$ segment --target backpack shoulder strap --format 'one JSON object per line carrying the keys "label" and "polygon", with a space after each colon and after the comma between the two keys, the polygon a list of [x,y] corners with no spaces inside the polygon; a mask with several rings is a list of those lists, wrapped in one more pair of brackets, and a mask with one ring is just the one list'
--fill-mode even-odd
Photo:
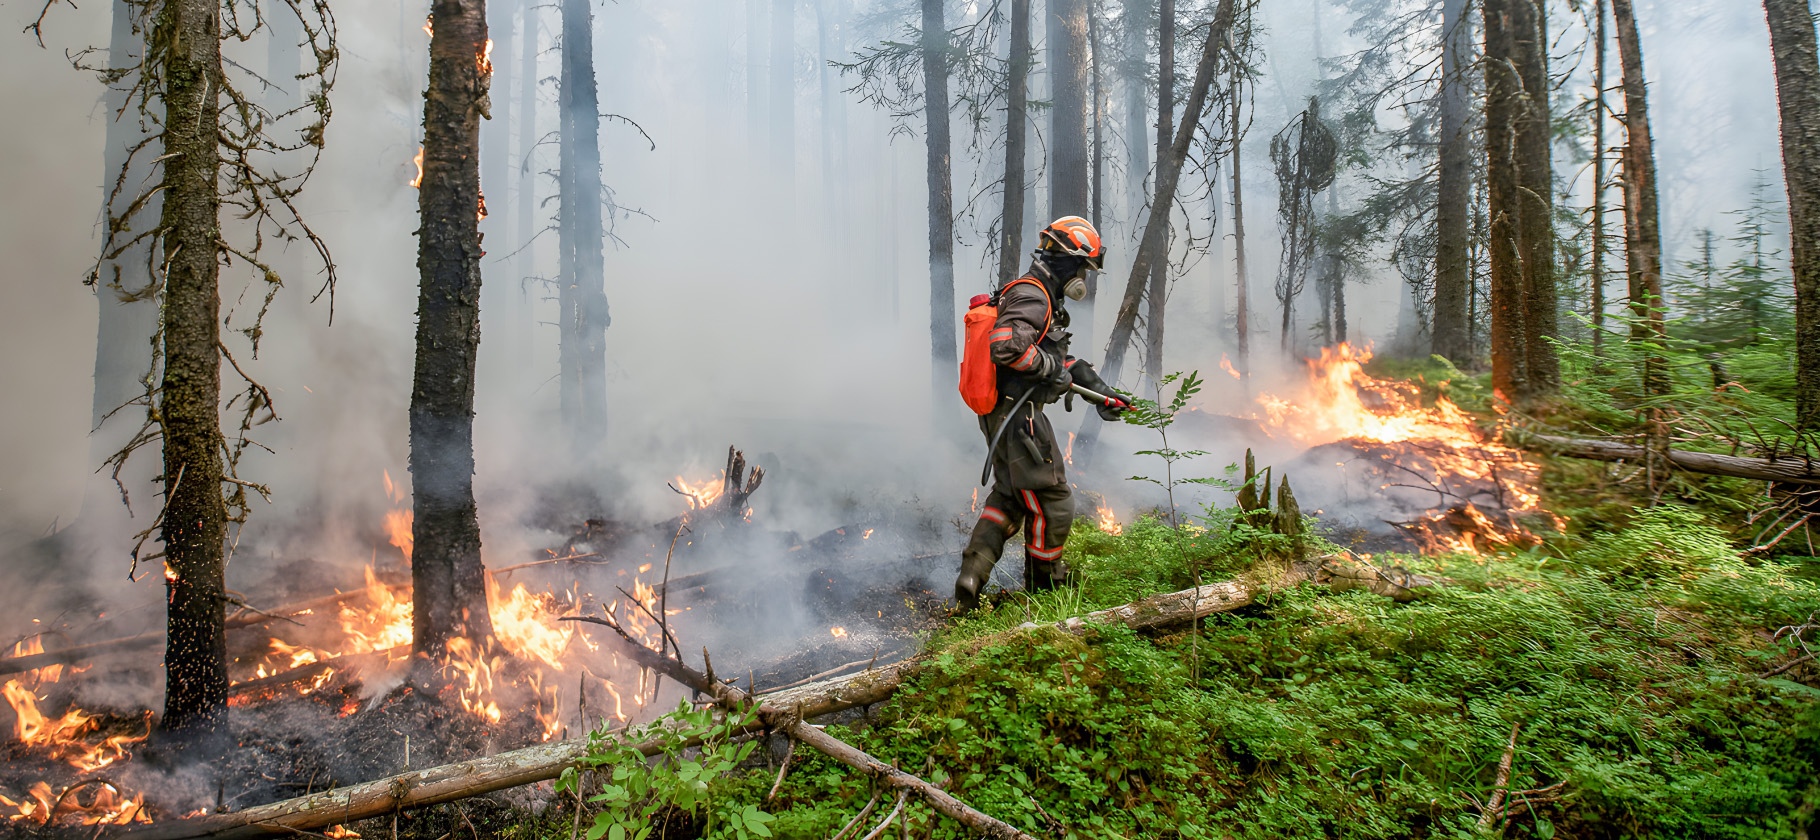
{"label": "backpack shoulder strap", "polygon": [[994,305],[998,305],[998,298],[1014,286],[1027,283],[1035,286],[1041,291],[1046,303],[1044,324],[1037,338],[1039,342],[1046,337],[1053,323],[1053,314],[1054,308],[1053,299],[1046,285],[1033,276],[1027,274],[1012,281],[1001,288],[995,296]]}

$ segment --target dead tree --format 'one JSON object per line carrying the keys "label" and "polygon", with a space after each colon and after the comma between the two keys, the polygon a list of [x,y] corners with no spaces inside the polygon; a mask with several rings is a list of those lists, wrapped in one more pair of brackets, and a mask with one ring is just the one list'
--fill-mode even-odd
{"label": "dead tree", "polygon": [[608,430],[605,392],[605,334],[611,321],[604,283],[603,195],[599,143],[600,116],[592,50],[592,14],[588,0],[562,0],[561,17],[563,44],[560,84],[560,223],[559,230],[561,331],[561,404],[574,452],[585,459],[597,452]]}
{"label": "dead tree", "polygon": [[949,91],[949,34],[944,22],[944,0],[921,0],[921,53],[924,87],[930,286],[931,383],[935,399],[948,398],[958,378],[953,252],[953,209]]}
{"label": "dead tree", "polygon": [[167,733],[184,737],[206,737],[218,732],[225,720],[228,680],[225,651],[225,545],[228,511],[222,494],[224,438],[220,424],[219,225],[220,11],[214,0],[185,0],[163,4],[147,34],[146,51],[162,51],[164,116],[162,236],[164,293],[162,307],[164,369],[159,395],[165,500],[162,525],[167,586],[166,700],[161,725]]}
{"label": "dead tree", "polygon": [[1786,457],[1778,459],[1757,458],[1669,449],[1664,451],[1630,443],[1540,435],[1530,435],[1516,440],[1523,446],[1556,455],[1605,461],[1626,461],[1642,463],[1652,456],[1662,456],[1672,466],[1690,472],[1808,486],[1820,486],[1820,470],[1811,459],[1804,457]]}
{"label": "dead tree", "polygon": [[1431,351],[1463,366],[1473,358],[1467,315],[1472,283],[1469,249],[1472,185],[1470,135],[1471,85],[1468,76],[1473,30],[1466,0],[1445,0],[1442,12],[1442,52],[1437,109],[1439,118],[1434,296]]}
{"label": "dead tree", "polygon": [[1622,156],[1628,288],[1633,321],[1630,341],[1651,349],[1646,354],[1642,381],[1647,394],[1666,394],[1669,388],[1667,362],[1659,353],[1667,338],[1661,276],[1661,248],[1655,166],[1649,120],[1641,44],[1631,0],[1611,0],[1620,60],[1625,107],[1626,143]]}
{"label": "dead tree", "polygon": [[1030,0],[1011,0],[1009,57],[1007,71],[1007,93],[1005,163],[998,276],[998,285],[1002,287],[1016,277],[1022,260],[1022,228],[1024,224],[1024,202],[1026,155],[1028,80],[1031,60],[1030,23]]}
{"label": "dead tree", "polygon": [[[1157,115],[1155,138],[1157,158],[1160,162],[1167,157],[1174,130],[1174,115],[1176,8],[1175,0],[1159,0],[1158,28],[1159,40]],[[1163,351],[1165,316],[1168,293],[1168,241],[1170,229],[1165,228],[1161,252],[1153,262],[1147,294],[1146,331],[1146,368],[1153,379],[1164,375]]]}
{"label": "dead tree", "polygon": [[415,372],[410,410],[410,466],[413,478],[413,654],[424,666],[442,660],[450,638],[463,637],[482,642],[491,636],[478,524],[472,484],[474,381],[478,348],[481,244],[478,232],[480,120],[488,110],[489,69],[481,61],[487,34],[484,0],[435,0],[431,16],[430,70],[425,100],[418,261],[420,284]]}
{"label": "dead tree", "polygon": [[1315,242],[1313,198],[1319,192],[1330,187],[1335,177],[1338,145],[1333,132],[1321,121],[1318,100],[1311,96],[1307,108],[1271,139],[1270,152],[1279,186],[1278,212],[1281,222],[1283,253],[1275,289],[1281,308],[1281,346],[1286,353],[1293,347],[1292,320],[1295,300],[1302,291],[1313,256]]}
{"label": "dead tree", "polygon": [[1788,196],[1796,317],[1796,410],[1798,426],[1804,430],[1820,429],[1820,60],[1816,56],[1816,39],[1808,0],[1764,0],[1771,40],[1777,83],[1785,182]]}
{"label": "dead tree", "polygon": [[[1197,128],[1221,57],[1226,54],[1234,18],[1234,0],[1221,0],[1215,12],[1197,64],[1196,74],[1168,156],[1159,162],[1156,186],[1141,246],[1137,252],[1111,333],[1101,374],[1107,382],[1116,385],[1135,330],[1138,309],[1154,260],[1166,259],[1167,230],[1182,168]],[[1092,414],[1083,429],[1080,456],[1085,464],[1091,458],[1100,426]]]}
{"label": "dead tree", "polygon": [[1241,119],[1243,99],[1241,88],[1243,78],[1240,65],[1234,61],[1230,73],[1230,112],[1231,188],[1235,270],[1235,321],[1237,368],[1242,375],[1249,375],[1250,326],[1249,321],[1249,281],[1246,257],[1242,181],[1242,143],[1244,131]]}
{"label": "dead tree", "polygon": [[1605,0],[1594,0],[1594,12],[1597,18],[1593,36],[1595,40],[1594,54],[1592,115],[1593,149],[1593,180],[1591,218],[1590,303],[1593,353],[1596,358],[1603,355],[1605,309],[1605,260],[1607,253],[1605,234],[1605,200],[1607,175],[1604,132],[1607,115],[1605,93],[1607,42]]}

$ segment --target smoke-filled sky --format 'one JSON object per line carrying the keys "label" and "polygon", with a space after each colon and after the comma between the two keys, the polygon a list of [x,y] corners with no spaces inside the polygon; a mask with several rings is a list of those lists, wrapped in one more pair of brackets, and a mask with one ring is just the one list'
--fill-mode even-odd
{"label": "smoke-filled sky", "polygon": [[[603,122],[603,177],[622,207],[607,256],[609,472],[575,477],[557,445],[555,304],[537,279],[555,274],[555,234],[540,235],[520,260],[520,172],[530,172],[539,202],[554,192],[555,7],[539,5],[537,148],[524,149],[516,122],[488,128],[483,175],[489,206],[477,435],[483,526],[490,551],[524,550],[536,541],[514,529],[536,486],[576,478],[604,493],[629,521],[657,521],[677,508],[664,480],[712,476],[731,443],[785,471],[759,509],[806,533],[834,525],[852,505],[965,506],[982,448],[959,399],[930,393],[925,187],[921,136],[890,136],[890,117],[836,90],[825,134],[814,3],[797,11],[794,183],[782,184],[749,130],[743,2],[628,0],[595,5],[595,55],[602,111],[627,118]],[[269,320],[265,347],[249,369],[275,392],[282,421],[257,432],[274,453],[250,455],[242,474],[274,485],[275,500],[252,511],[266,542],[312,552],[370,526],[387,505],[381,473],[405,479],[406,421],[416,290],[416,193],[409,184],[421,117],[427,2],[335,3],[342,58],[326,152],[302,204],[335,255],[340,277],[331,326],[327,301],[308,302],[319,281],[302,254],[279,262],[292,275]],[[106,114],[95,77],[70,69],[64,51],[107,41],[108,3],[52,8],[42,50],[19,29],[39,12],[33,3],[0,3],[0,76],[10,81],[0,91],[0,254],[0,544],[38,537],[77,515],[92,462],[87,433],[97,304],[80,281],[96,252]],[[1762,168],[1781,199],[1773,80],[1761,8],[1753,3],[1640,2],[1670,258],[1686,257],[1696,228],[1726,228]],[[1278,240],[1266,143],[1302,100],[1315,72],[1311,0],[1261,3],[1267,56],[1245,168],[1255,313],[1265,323]],[[1170,368],[1216,369],[1225,331],[1210,322],[1215,282],[1230,309],[1230,267],[1202,261],[1171,297]],[[1400,283],[1387,267],[1351,290],[1355,330],[1387,343],[1396,328]],[[1115,223],[1094,338],[1077,337],[1075,352],[1096,360],[1130,261],[1132,231]],[[995,196],[957,226],[958,300],[990,287],[981,236]],[[496,32],[494,118],[511,120],[522,66],[517,33]],[[957,126],[954,149],[957,208],[1001,165],[999,148],[975,151]],[[1346,14],[1328,6],[1321,16],[1327,54],[1349,50]],[[1557,54],[1583,37],[1559,3]],[[235,267],[223,271],[224,296],[236,300],[248,278]],[[232,53],[263,67],[263,44]],[[835,31],[836,48],[863,35]],[[541,229],[555,204],[537,209]],[[1116,198],[1108,216],[1127,217]]]}

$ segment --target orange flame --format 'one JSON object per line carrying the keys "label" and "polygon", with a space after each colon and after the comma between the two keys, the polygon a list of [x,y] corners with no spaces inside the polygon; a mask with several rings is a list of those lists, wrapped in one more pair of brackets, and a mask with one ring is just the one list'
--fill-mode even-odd
{"label": "orange flame", "polygon": [[410,184],[413,188],[420,188],[422,180],[424,176],[424,148],[422,144],[412,160],[416,170],[416,175],[411,179]]}
{"label": "orange flame", "polygon": [[490,59],[491,54],[494,48],[494,41],[490,38],[485,41],[483,50],[477,59],[478,70],[483,77],[492,73],[493,69]]}
{"label": "orange flame", "polygon": [[848,636],[848,631],[843,627],[837,627],[839,626],[830,628],[831,635],[835,638],[844,638]]}
{"label": "orange flame", "polygon": [[1222,354],[1220,365],[1221,369],[1231,376],[1236,379],[1243,379],[1242,375],[1232,364],[1226,354]]}
{"label": "orange flame", "polygon": [[[62,666],[58,665],[28,671],[0,686],[0,693],[15,713],[14,735],[22,745],[48,754],[52,759],[66,762],[84,772],[94,771],[127,757],[130,745],[143,741],[149,734],[151,712],[146,713],[147,730],[141,734],[125,734],[97,737],[102,727],[102,720],[79,708],[72,708],[55,718],[47,717],[37,706],[42,699],[33,688],[60,680]],[[13,656],[30,655],[43,652],[41,637],[14,644]]]}
{"label": "orange flame", "polygon": [[689,499],[690,509],[694,510],[706,508],[724,492],[725,474],[723,470],[718,476],[698,483],[692,484],[684,480],[680,475],[676,477],[674,486],[680,493]]}
{"label": "orange flame", "polygon": [[1122,526],[1118,521],[1114,512],[1111,508],[1102,502],[1097,507],[1097,525],[1102,532],[1111,535],[1122,535]]}

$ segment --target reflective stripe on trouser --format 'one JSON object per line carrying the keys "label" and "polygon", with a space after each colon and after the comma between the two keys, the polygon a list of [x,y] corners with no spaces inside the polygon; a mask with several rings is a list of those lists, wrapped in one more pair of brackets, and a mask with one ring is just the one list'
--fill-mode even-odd
{"label": "reflective stripe on trouser", "polygon": [[1026,532],[1025,549],[1027,560],[1053,562],[1061,557],[1072,525],[1073,503],[1071,490],[1065,483],[1037,490],[1010,490],[1001,483],[995,484],[963,554],[983,557],[994,564],[1002,555],[1005,543],[1022,527]]}

